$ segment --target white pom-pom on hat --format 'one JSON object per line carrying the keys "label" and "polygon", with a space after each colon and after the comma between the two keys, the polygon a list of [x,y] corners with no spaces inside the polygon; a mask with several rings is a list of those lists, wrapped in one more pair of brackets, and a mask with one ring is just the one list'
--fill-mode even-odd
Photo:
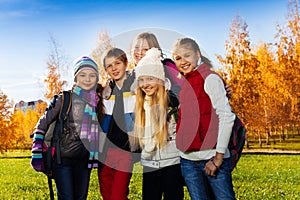
{"label": "white pom-pom on hat", "polygon": [[135,68],[136,74],[136,78],[137,78],[141,76],[151,76],[159,79],[165,81],[165,74],[163,65],[161,61],[161,52],[159,49],[155,48],[152,48],[147,51],[145,56],[141,59],[137,65],[136,70]]}

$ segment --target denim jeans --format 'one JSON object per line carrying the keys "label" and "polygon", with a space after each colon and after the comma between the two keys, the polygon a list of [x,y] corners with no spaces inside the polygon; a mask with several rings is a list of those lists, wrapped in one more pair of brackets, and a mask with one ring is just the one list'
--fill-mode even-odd
{"label": "denim jeans", "polygon": [[90,177],[91,169],[88,168],[88,160],[80,159],[69,159],[63,158],[61,164],[59,165],[55,163],[53,169],[53,173],[57,191],[58,200],[85,200],[87,197]]}
{"label": "denim jeans", "polygon": [[209,200],[213,199],[218,200],[230,200],[235,199],[235,194],[233,189],[231,172],[229,166],[229,159],[225,159],[220,167],[216,172],[216,176],[214,177],[207,175],[204,169],[205,165],[209,160],[195,161],[185,159],[181,157],[181,167],[182,173],[184,178],[190,195],[192,200]]}

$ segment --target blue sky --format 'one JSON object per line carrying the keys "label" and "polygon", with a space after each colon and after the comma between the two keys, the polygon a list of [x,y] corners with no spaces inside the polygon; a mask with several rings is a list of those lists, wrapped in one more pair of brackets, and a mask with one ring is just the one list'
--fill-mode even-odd
{"label": "blue sky", "polygon": [[[68,0],[0,0],[0,90],[9,96],[7,97],[16,103],[21,100],[28,101],[43,99],[44,86],[42,81],[46,74],[46,62],[50,53],[50,35],[53,35],[66,57],[66,61],[70,65],[75,58],[82,55],[89,55],[96,46],[99,32],[107,31],[114,41],[114,45],[121,47],[128,52],[130,43],[135,33],[146,30],[156,33],[163,49],[170,50],[170,44],[178,37],[185,36],[194,38],[205,52],[210,59],[215,60],[215,54],[225,55],[225,42],[228,38],[231,22],[236,15],[243,17],[248,25],[251,41],[256,45],[258,41],[273,42],[276,31],[276,24],[284,25],[287,11],[288,0],[202,0],[194,1],[190,0],[180,1],[140,1],[130,0],[126,1],[88,0],[84,1]],[[68,80],[72,75],[72,70],[65,75]]]}

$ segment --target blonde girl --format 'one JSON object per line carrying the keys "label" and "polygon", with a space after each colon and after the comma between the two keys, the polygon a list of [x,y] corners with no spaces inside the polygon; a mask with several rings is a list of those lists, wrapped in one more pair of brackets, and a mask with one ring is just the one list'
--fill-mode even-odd
{"label": "blonde girl", "polygon": [[136,68],[137,91],[136,94],[135,121],[134,133],[136,137],[136,141],[142,150],[141,155],[141,163],[143,167],[143,200],[161,200],[163,196],[165,200],[170,200],[183,199],[183,181],[180,169],[180,161],[179,152],[176,148],[175,142],[176,134],[175,128],[176,124],[174,116],[171,111],[176,110],[178,105],[178,100],[168,92],[165,86],[165,75],[163,65],[160,60],[160,56],[161,52],[156,48],[152,48],[146,52],[146,54],[139,62]]}

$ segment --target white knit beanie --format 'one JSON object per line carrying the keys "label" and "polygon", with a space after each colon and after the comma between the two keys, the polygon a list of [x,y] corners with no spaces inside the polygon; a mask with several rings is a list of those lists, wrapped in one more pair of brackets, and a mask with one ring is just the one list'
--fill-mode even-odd
{"label": "white knit beanie", "polygon": [[160,79],[160,80],[165,81],[165,74],[163,65],[161,61],[161,51],[156,48],[152,48],[147,51],[145,56],[139,61],[136,68],[135,67],[136,77],[137,78],[141,76],[151,76]]}

